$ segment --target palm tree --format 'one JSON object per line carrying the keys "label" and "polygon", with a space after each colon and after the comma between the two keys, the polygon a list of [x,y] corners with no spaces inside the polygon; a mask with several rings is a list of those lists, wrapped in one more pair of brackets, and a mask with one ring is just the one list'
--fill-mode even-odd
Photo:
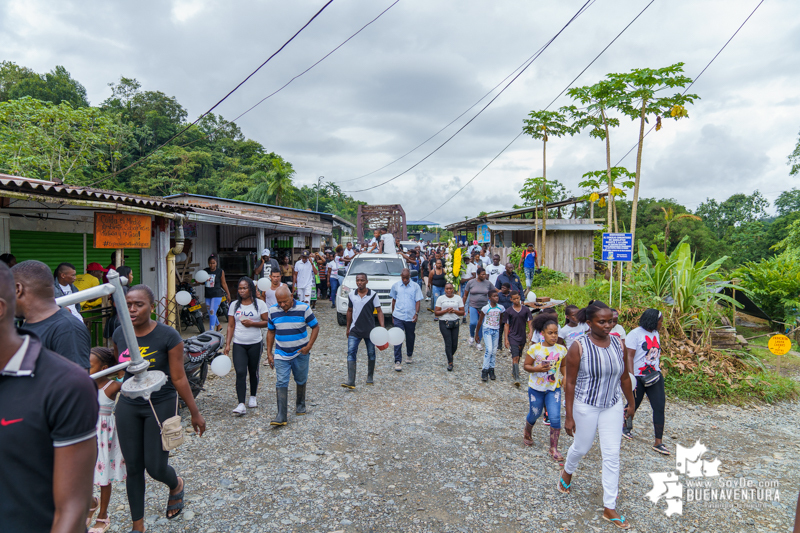
{"label": "palm tree", "polygon": [[666,255],[669,242],[670,224],[675,221],[682,219],[686,219],[698,221],[702,220],[700,217],[689,213],[683,213],[675,215],[672,207],[665,208],[661,207],[664,214],[665,224],[664,251]]}
{"label": "palm tree", "polygon": [[291,206],[294,202],[297,195],[297,190],[293,183],[293,177],[295,173],[290,163],[275,158],[271,160],[271,168],[266,171],[257,171],[250,176],[251,180],[257,184],[243,198],[248,201],[267,204],[272,202],[276,205]]}

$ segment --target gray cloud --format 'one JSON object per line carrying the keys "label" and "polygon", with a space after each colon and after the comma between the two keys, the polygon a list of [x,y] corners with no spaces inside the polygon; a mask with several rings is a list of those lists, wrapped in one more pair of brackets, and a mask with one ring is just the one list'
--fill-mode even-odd
{"label": "gray cloud", "polygon": [[[319,174],[336,181],[361,176],[397,158],[449,122],[511,72],[557,31],[579,6],[578,2],[539,3],[499,0],[489,4],[475,0],[403,0],[378,21],[313,70],[239,121],[244,133],[291,160],[298,173],[298,183],[311,183]],[[145,87],[175,95],[193,117],[206,110],[283,43],[322,5],[322,1],[301,0],[281,3],[243,3],[218,0],[120,2],[33,0],[8,0],[0,6],[0,57],[45,72],[62,63],[86,88],[95,105],[109,96],[108,84],[123,75],[139,79]],[[642,195],[672,197],[693,207],[707,196],[721,198],[759,188],[771,199],[791,185],[785,160],[797,141],[800,101],[797,97],[800,3],[789,0],[766,2],[692,89],[703,98],[689,109],[690,119],[665,123],[665,128],[646,139]],[[473,176],[518,133],[529,110],[546,106],[645,4],[637,0],[600,1],[592,5],[489,109],[439,152],[410,172],[387,185],[355,196],[368,202],[402,202],[410,219],[424,217]],[[688,76],[695,76],[756,5],[750,0],[695,2],[655,3],[576,83],[591,84],[608,72],[685,61]],[[226,117],[234,117],[329,51],[392,2],[388,0],[358,0],[332,4],[309,28],[217,110]],[[524,136],[457,197],[430,217],[445,224],[487,210],[511,208],[525,179],[541,174],[541,143]],[[605,166],[603,143],[584,136],[552,141],[548,146],[548,178],[560,180],[574,193],[582,173]],[[360,189],[382,182],[418,161],[471,116],[474,110],[406,159],[359,181],[341,184],[344,190]],[[637,124],[626,119],[611,138],[614,164],[636,141]],[[636,159],[631,155],[622,162],[632,170]],[[563,96],[555,106],[569,103]]]}

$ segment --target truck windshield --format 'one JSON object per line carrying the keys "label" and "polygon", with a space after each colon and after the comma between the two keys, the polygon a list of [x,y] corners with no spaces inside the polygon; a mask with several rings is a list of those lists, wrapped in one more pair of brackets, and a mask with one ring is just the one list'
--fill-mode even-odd
{"label": "truck windshield", "polygon": [[405,266],[402,260],[398,258],[357,258],[352,261],[348,271],[348,275],[354,275],[359,273],[363,273],[369,275],[380,275],[399,276],[402,270]]}

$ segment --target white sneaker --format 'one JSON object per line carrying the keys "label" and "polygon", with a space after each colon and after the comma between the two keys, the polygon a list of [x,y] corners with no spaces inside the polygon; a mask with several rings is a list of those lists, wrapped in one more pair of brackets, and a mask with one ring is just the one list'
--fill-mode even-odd
{"label": "white sneaker", "polygon": [[257,406],[257,400],[255,396],[250,396],[248,404],[249,409],[250,408],[256,408]]}
{"label": "white sneaker", "polygon": [[246,414],[247,410],[244,403],[240,403],[237,407],[233,409],[233,413],[240,416]]}
{"label": "white sneaker", "polygon": [[478,351],[482,350],[483,348],[481,344],[479,343],[478,342],[475,346]]}
{"label": "white sneaker", "polygon": [[469,337],[468,342],[468,343],[471,347],[474,343],[474,339],[473,337]]}

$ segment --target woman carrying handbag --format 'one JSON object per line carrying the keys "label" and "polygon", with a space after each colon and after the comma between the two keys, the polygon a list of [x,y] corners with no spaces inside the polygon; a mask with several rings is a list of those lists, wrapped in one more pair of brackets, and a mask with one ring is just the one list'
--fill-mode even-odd
{"label": "woman carrying handbag", "polygon": [[[154,479],[167,485],[170,490],[165,514],[168,519],[175,518],[184,507],[184,481],[169,464],[169,450],[181,443],[183,435],[177,410],[179,394],[191,413],[191,424],[199,436],[205,431],[205,422],[196,405],[184,369],[183,341],[176,330],[150,319],[156,303],[153,292],[147,285],[136,285],[128,291],[126,299],[131,319],[142,356],[150,362],[149,370],[159,370],[167,375],[167,382],[147,400],[123,396],[119,399],[115,415],[120,445],[127,469],[126,486],[132,521],[132,533],[144,533],[145,471]],[[114,354],[119,362],[127,361],[130,357],[121,327],[113,333]],[[131,379],[132,374],[126,372],[125,380]]]}

